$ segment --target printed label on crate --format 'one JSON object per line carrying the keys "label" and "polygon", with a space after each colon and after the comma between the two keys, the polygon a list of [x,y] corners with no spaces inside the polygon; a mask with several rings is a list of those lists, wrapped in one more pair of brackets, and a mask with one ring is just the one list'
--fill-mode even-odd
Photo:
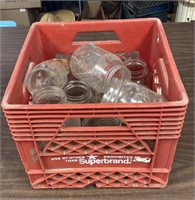
{"label": "printed label on crate", "polygon": [[124,166],[135,165],[136,163],[138,164],[142,163],[143,164],[142,166],[144,167],[150,163],[151,161],[151,157],[147,156],[141,156],[121,155],[94,155],[90,154],[92,155],[74,156],[62,156],[50,157],[50,164],[52,163],[56,163],[58,166],[64,163],[63,167],[78,167],[97,166],[117,166],[115,167]]}

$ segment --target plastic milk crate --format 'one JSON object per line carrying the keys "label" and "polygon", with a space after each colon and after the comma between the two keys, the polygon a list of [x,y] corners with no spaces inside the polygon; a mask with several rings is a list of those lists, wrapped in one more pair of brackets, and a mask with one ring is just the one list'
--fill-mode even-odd
{"label": "plastic milk crate", "polygon": [[[24,43],[2,101],[2,107],[8,124],[26,172],[33,188],[82,188],[92,184],[98,187],[161,188],[166,186],[173,161],[176,148],[181,132],[188,103],[188,98],[180,77],[174,60],[161,22],[157,19],[136,19],[134,20],[99,21],[54,23],[35,23],[31,27]],[[35,65],[45,60],[53,58],[57,52],[71,53],[79,46],[90,42],[88,41],[74,41],[78,34],[92,33],[98,34],[108,32],[115,32],[118,40],[94,41],[95,44],[111,52],[132,51],[138,50],[141,58],[145,60],[149,67],[149,73],[145,84],[154,90],[162,93],[168,100],[167,102],[147,103],[69,104],[61,104],[29,105],[29,94],[24,83],[25,76]],[[83,127],[63,127],[64,122],[69,118],[102,118],[116,117],[123,121],[123,126]]]}
{"label": "plastic milk crate", "polygon": [[169,11],[173,9],[173,2],[167,1],[124,1],[123,4],[125,4],[127,8],[133,12],[136,16],[137,17],[141,17],[149,15],[153,15],[159,13]]}

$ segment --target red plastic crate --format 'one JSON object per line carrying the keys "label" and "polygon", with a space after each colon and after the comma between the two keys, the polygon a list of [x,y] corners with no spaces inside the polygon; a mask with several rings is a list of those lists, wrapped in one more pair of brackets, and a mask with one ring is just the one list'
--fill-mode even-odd
{"label": "red plastic crate", "polygon": [[[118,187],[159,188],[166,187],[178,140],[180,136],[188,103],[188,98],[180,77],[168,44],[164,30],[160,21],[156,19],[135,19],[137,20],[96,21],[61,23],[36,23],[32,25],[25,41],[2,101],[2,107],[25,169],[33,188],[82,188],[92,184],[98,187]],[[30,68],[47,59],[53,58],[56,52],[72,53],[78,46],[90,42],[74,41],[78,33],[94,32],[98,34],[107,31],[113,31],[117,36],[119,40],[95,41],[96,45],[112,52],[131,51],[138,50],[141,56],[149,65],[149,74],[146,82],[148,86],[163,94],[169,102],[155,103],[132,103],[125,104],[119,103],[111,104],[69,104],[47,105],[28,105],[29,94],[24,83],[26,67]],[[86,117],[119,117],[123,122],[123,126],[107,127],[62,127],[67,118],[84,118]]]}

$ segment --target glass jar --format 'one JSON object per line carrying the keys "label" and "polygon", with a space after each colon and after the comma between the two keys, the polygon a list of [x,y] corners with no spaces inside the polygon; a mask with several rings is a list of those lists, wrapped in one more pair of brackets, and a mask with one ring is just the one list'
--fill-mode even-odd
{"label": "glass jar", "polygon": [[67,72],[65,67],[62,62],[52,59],[54,60],[48,60],[41,63],[35,66],[30,73],[27,80],[27,87],[30,93],[33,94],[38,90],[44,87],[51,86],[56,86],[62,88],[66,84],[67,80]]}
{"label": "glass jar", "polygon": [[154,102],[162,102],[167,101],[165,97],[153,91],[146,87],[136,83],[131,82],[127,82],[122,85],[115,85],[113,86],[111,85],[107,92],[103,95],[101,102],[102,103],[135,103]]}
{"label": "glass jar", "polygon": [[72,80],[74,81],[69,81],[64,88],[64,90],[65,92],[69,103],[89,103],[93,102],[92,94],[91,89],[85,82],[77,80]]}
{"label": "glass jar", "polygon": [[81,46],[75,50],[71,58],[70,63],[70,67],[72,72],[74,76],[80,80],[87,82],[89,86],[93,88],[95,90],[100,93],[104,93],[108,87],[111,83],[113,78],[117,79],[118,80],[130,80],[131,75],[129,71],[123,66],[123,63],[119,57],[103,49],[92,44],[87,44],[89,45],[85,45]]}
{"label": "glass jar", "polygon": [[35,92],[32,97],[33,103],[34,104],[62,104],[67,103],[67,99],[65,94],[63,90],[61,88],[54,86],[50,86],[39,89]]}
{"label": "glass jar", "polygon": [[120,58],[124,64],[124,66],[128,68],[130,70],[131,74],[131,81],[140,84],[144,85],[145,83],[145,79],[148,73],[148,67],[145,61],[140,58],[139,55],[139,51],[132,51],[130,52],[117,52],[116,55],[120,57]]}
{"label": "glass jar", "polygon": [[[67,99],[65,92],[60,88],[55,86],[50,86],[42,88],[41,89],[36,91],[33,95],[32,97],[33,101],[33,104],[64,104],[68,102]],[[64,126],[65,127],[76,127],[81,126],[81,122],[80,118],[69,118],[65,121]]]}
{"label": "glass jar", "polygon": [[93,127],[96,126],[119,126],[121,125],[121,121],[117,118],[84,118],[82,121],[82,126],[89,126]]}
{"label": "glass jar", "polygon": [[143,84],[144,85],[145,83],[145,79],[147,75],[148,71],[148,67],[147,65],[142,59],[138,58],[136,59],[128,59],[124,62],[124,66],[128,68],[130,70],[131,74],[131,81],[135,82],[139,84]]}

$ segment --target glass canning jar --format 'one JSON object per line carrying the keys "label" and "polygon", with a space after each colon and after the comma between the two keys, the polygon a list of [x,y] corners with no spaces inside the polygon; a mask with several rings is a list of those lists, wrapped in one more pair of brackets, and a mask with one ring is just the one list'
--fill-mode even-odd
{"label": "glass canning jar", "polygon": [[135,103],[154,102],[162,102],[167,101],[165,97],[157,93],[142,85],[132,82],[127,82],[122,85],[111,85],[109,89],[107,91],[103,96],[101,102],[102,103]]}
{"label": "glass canning jar", "polygon": [[144,86],[145,82],[145,79],[147,75],[148,71],[148,67],[147,65],[142,59],[138,58],[136,58],[130,59],[132,58],[128,59],[124,62],[124,66],[128,68],[130,70],[131,74],[131,81],[135,82],[139,84],[143,84]]}
{"label": "glass canning jar", "polygon": [[93,102],[93,98],[92,94],[91,89],[85,82],[77,80],[71,80],[73,81],[69,81],[64,88],[65,94],[66,92],[67,99],[69,103],[91,103]]}
{"label": "glass canning jar", "polygon": [[49,86],[56,86],[62,88],[66,84],[67,80],[67,74],[68,74],[65,67],[63,63],[57,60],[51,59],[53,60],[48,60],[41,63],[35,66],[30,73],[27,79],[27,87],[30,93],[32,94],[34,93],[41,88]]}
{"label": "glass canning jar", "polygon": [[130,80],[131,76],[130,71],[126,68],[124,67],[123,63],[119,57],[103,49],[92,44],[87,44],[89,45],[85,45],[81,46],[75,50],[71,58],[70,63],[70,67],[72,72],[74,76],[80,80],[87,82],[90,87],[100,93],[104,93],[111,83],[113,78],[121,81],[122,80]]}
{"label": "glass canning jar", "polygon": [[[33,101],[33,104],[64,104],[68,103],[67,98],[65,93],[61,88],[54,86],[49,86],[40,89],[35,92],[32,97]],[[69,118],[65,121],[64,126],[65,127],[76,127],[81,126],[81,122],[80,118]]]}
{"label": "glass canning jar", "polygon": [[67,103],[67,99],[65,94],[63,90],[61,88],[54,86],[50,86],[39,89],[35,92],[32,97],[33,103],[34,104],[62,104]]}

